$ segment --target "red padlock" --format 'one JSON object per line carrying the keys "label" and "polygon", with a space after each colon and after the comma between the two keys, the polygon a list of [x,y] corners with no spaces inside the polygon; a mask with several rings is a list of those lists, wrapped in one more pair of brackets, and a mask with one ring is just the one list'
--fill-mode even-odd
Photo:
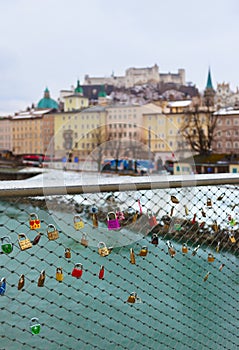
{"label": "red padlock", "polygon": [[78,279],[82,277],[83,272],[83,268],[82,264],[79,263],[75,264],[75,265],[72,271],[72,276],[77,278]]}
{"label": "red padlock", "polygon": [[99,279],[103,279],[104,277],[104,266],[102,265],[99,272]]}

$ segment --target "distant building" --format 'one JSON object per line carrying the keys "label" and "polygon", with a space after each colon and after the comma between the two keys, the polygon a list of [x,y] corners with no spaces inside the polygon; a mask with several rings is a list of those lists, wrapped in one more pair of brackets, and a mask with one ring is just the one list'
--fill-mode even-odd
{"label": "distant building", "polygon": [[221,109],[214,114],[217,118],[217,124],[215,132],[213,147],[213,152],[220,153],[235,154],[239,154],[239,109],[234,108],[231,107],[227,108]]}
{"label": "distant building", "polygon": [[125,76],[115,76],[113,72],[110,77],[90,77],[89,75],[85,75],[84,85],[112,85],[119,88],[128,88],[132,87],[136,85],[141,85],[149,83],[175,83],[181,85],[185,85],[185,69],[178,69],[178,73],[160,73],[159,68],[157,64],[152,67],[140,68],[128,68],[125,73]]}

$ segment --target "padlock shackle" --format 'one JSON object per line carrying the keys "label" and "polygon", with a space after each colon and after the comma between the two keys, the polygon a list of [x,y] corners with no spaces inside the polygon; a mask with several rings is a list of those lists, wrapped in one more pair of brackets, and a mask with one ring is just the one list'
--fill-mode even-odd
{"label": "padlock shackle", "polygon": [[75,215],[74,218],[74,223],[79,222],[77,221],[75,220],[77,219],[79,219],[77,220],[82,221],[81,216],[79,215]]}
{"label": "padlock shackle", "polygon": [[25,234],[24,233],[20,233],[19,235],[18,233],[18,240],[20,240],[20,238],[25,238],[26,239],[27,238]]}
{"label": "padlock shackle", "polygon": [[[56,228],[54,224],[48,224],[47,233],[52,232],[56,230]],[[53,228],[53,231],[49,231],[49,228]]]}
{"label": "padlock shackle", "polygon": [[29,216],[31,220],[34,216],[35,219],[38,219],[38,215],[35,213],[30,213]]}
{"label": "padlock shackle", "polygon": [[82,270],[83,269],[83,265],[80,263],[76,263],[74,266],[74,268],[80,268]]}
{"label": "padlock shackle", "polygon": [[103,242],[99,242],[98,244],[98,248],[106,248],[107,247],[105,243]]}
{"label": "padlock shackle", "polygon": [[39,325],[39,319],[35,317],[33,317],[32,319],[31,317],[30,324],[31,326],[33,322],[38,322]]}
{"label": "padlock shackle", "polygon": [[12,242],[9,237],[10,236],[5,236],[1,238],[2,243],[4,240],[9,242],[12,243]]}
{"label": "padlock shackle", "polygon": [[57,273],[61,273],[62,274],[63,273],[63,269],[61,267],[57,267],[56,270]]}
{"label": "padlock shackle", "polygon": [[[112,211],[113,212],[108,212],[107,215],[107,220],[116,220],[117,218],[116,213]],[[111,215],[115,216],[113,217],[115,218],[110,218]]]}

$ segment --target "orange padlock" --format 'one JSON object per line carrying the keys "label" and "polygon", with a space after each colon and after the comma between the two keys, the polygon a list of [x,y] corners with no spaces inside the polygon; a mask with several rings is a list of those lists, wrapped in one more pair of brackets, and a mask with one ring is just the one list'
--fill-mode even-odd
{"label": "orange padlock", "polygon": [[216,259],[215,258],[210,252],[208,255],[208,262],[212,262]]}
{"label": "orange padlock", "polygon": [[65,258],[69,259],[70,257],[71,259],[71,252],[70,248],[65,248]]}
{"label": "orange padlock", "polygon": [[183,254],[187,254],[188,252],[188,248],[186,243],[183,243],[182,248],[182,252]]}

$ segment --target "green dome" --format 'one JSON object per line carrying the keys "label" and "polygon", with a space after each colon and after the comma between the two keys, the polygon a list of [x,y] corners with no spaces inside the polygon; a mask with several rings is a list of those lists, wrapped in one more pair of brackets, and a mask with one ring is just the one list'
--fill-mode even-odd
{"label": "green dome", "polygon": [[83,89],[80,85],[80,81],[78,79],[77,84],[77,86],[74,91],[76,92],[74,93],[82,94],[83,96]]}
{"label": "green dome", "polygon": [[54,109],[58,109],[58,103],[54,100],[50,98],[50,93],[47,87],[44,92],[44,97],[38,102],[37,107],[37,108],[42,109],[49,109],[47,108]]}
{"label": "green dome", "polygon": [[98,94],[98,97],[105,98],[107,95],[104,88],[104,85],[101,85],[101,88]]}

